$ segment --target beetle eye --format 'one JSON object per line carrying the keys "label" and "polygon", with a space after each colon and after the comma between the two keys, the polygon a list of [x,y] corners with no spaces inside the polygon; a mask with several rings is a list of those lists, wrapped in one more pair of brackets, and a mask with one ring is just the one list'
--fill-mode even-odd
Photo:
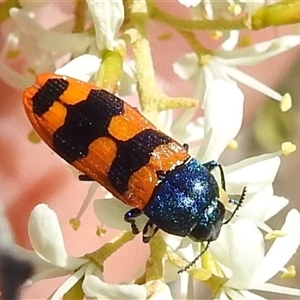
{"label": "beetle eye", "polygon": [[211,235],[212,231],[211,232],[212,228],[210,227],[208,227],[204,225],[200,225],[202,226],[198,226],[191,231],[189,235],[189,236],[193,241],[198,242],[208,241],[209,239],[208,237]]}
{"label": "beetle eye", "polygon": [[217,239],[219,235],[222,226],[225,213],[225,207],[221,202],[217,200],[216,202],[216,206],[211,206],[213,205],[208,206],[205,210],[202,218],[200,218],[199,222],[189,234],[189,237],[194,241],[198,242],[209,241],[213,241]]}

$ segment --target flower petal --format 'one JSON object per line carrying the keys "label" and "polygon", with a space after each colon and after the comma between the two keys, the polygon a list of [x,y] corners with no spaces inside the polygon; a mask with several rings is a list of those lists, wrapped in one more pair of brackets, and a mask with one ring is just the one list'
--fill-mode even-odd
{"label": "flower petal", "polygon": [[99,50],[106,49],[113,51],[115,45],[114,44],[116,35],[124,20],[124,10],[123,1],[119,0],[111,1],[100,1],[86,0],[91,15],[93,20],[96,33],[96,40],[97,46]]}
{"label": "flower petal", "polygon": [[280,158],[271,154],[266,154],[258,156],[249,158],[232,165],[224,167],[224,171],[226,175],[227,190],[228,194],[236,195],[240,193],[242,188],[246,186],[249,194],[258,192],[263,189],[274,181],[276,175],[280,164]]}
{"label": "flower petal", "polygon": [[63,295],[71,289],[84,275],[88,266],[88,264],[87,264],[85,265],[84,265],[67,279],[54,293],[51,297],[50,300],[54,300],[63,299]]}
{"label": "flower petal", "polygon": [[252,195],[246,196],[246,200],[241,209],[240,214],[246,217],[250,218],[254,221],[260,221],[264,222],[269,219],[276,214],[283,208],[288,204],[288,200],[283,197],[273,196],[273,188],[271,184],[262,190]]}
{"label": "flower petal", "polygon": [[201,0],[178,0],[178,2],[182,5],[183,5],[188,8],[193,7],[195,7],[200,4]]}
{"label": "flower petal", "polygon": [[184,80],[188,80],[192,78],[195,74],[197,70],[197,55],[194,53],[188,53],[177,61],[173,63],[173,70],[176,75],[180,78]]}
{"label": "flower petal", "polygon": [[[110,227],[114,229],[122,230],[131,231],[131,227],[130,223],[124,221],[124,217],[125,213],[132,209],[132,207],[126,205],[121,201],[115,198],[108,199],[100,199],[94,201],[94,210],[97,217],[101,222]],[[145,215],[140,215],[136,220],[136,224],[139,229],[142,230],[144,226],[148,219]]]}
{"label": "flower petal", "polygon": [[217,51],[215,55],[226,61],[222,62],[226,65],[230,66],[253,65],[264,61],[267,59],[277,55],[297,46],[300,45],[300,35],[286,35],[284,36],[250,46],[237,49],[233,51]]}
{"label": "flower petal", "polygon": [[62,267],[68,269],[75,269],[87,260],[83,259],[78,259],[69,257],[67,253],[65,248],[64,241],[61,229],[56,213],[45,204],[38,204],[33,210],[30,216],[28,227],[28,232],[31,244],[39,257],[48,262],[56,266]]}
{"label": "flower petal", "polygon": [[161,300],[159,299],[168,300],[173,300],[173,298],[169,287],[161,280],[151,280],[153,281],[149,281],[145,284],[147,291],[147,299],[152,300]]}
{"label": "flower petal", "polygon": [[55,74],[69,76],[85,82],[89,81],[92,75],[96,73],[100,67],[101,61],[97,56],[88,54],[84,54],[72,60],[62,67],[56,70]]}
{"label": "flower petal", "polygon": [[258,80],[251,76],[241,71],[234,67],[222,66],[222,71],[226,73],[227,75],[228,76],[234,80],[252,88],[269,97],[275,100],[280,101],[283,99],[283,96],[279,93],[273,89]]}
{"label": "flower petal", "polygon": [[252,285],[254,285],[257,283],[266,282],[284,267],[296,251],[300,244],[300,237],[299,233],[300,223],[300,214],[297,210],[293,209],[287,215],[285,223],[281,229],[286,235],[282,237],[276,239],[263,260],[259,268],[257,269],[253,278]]}
{"label": "flower petal", "polygon": [[60,32],[48,30],[40,39],[37,44],[39,48],[46,52],[50,52],[52,51],[59,52],[65,54],[69,53],[76,54],[80,54],[86,52],[89,47],[93,44],[94,40],[92,37],[85,33],[70,33]]}
{"label": "flower petal", "polygon": [[229,266],[232,271],[232,276],[229,280],[225,285],[231,287],[238,289],[247,289],[247,287],[251,281],[254,273],[259,267],[264,256],[264,243],[262,235],[253,222],[248,219],[241,219],[232,225],[232,234],[229,241],[230,245],[229,256],[230,254],[230,264]]}
{"label": "flower petal", "polygon": [[145,286],[136,284],[128,284],[124,285],[120,284],[111,284],[103,282],[100,278],[93,275],[85,276],[84,281],[82,287],[84,292],[86,296],[93,297],[100,300],[104,299],[109,300],[114,299],[118,300],[121,299],[127,300],[125,299],[132,300],[136,299],[138,300],[147,298],[147,291]]}
{"label": "flower petal", "polygon": [[[300,289],[298,289],[287,287],[277,285],[269,283],[263,283],[261,284],[257,284],[252,288],[254,289],[262,291],[270,292],[275,293],[284,294],[294,296],[300,296]],[[252,298],[250,299],[252,300]],[[294,299],[296,299],[295,297]]]}
{"label": "flower petal", "polygon": [[260,296],[248,291],[246,291],[240,290],[242,291],[238,291],[246,298],[244,299],[259,300],[268,300],[265,298]]}
{"label": "flower petal", "polygon": [[[231,140],[235,138],[240,129],[243,115],[243,103],[244,97],[242,92],[236,85],[220,80],[215,80],[209,87],[206,93],[204,104],[204,123],[206,135],[202,144],[206,144],[206,140],[209,139],[206,147],[201,147],[201,148],[197,156],[198,161],[207,162],[213,160],[218,160],[220,155]],[[224,95],[226,95],[226,99],[224,99]],[[207,134],[211,132],[210,136]]]}

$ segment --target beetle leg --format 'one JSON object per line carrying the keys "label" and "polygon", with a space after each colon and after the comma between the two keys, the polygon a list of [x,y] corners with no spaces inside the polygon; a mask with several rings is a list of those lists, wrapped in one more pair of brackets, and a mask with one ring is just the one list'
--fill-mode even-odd
{"label": "beetle leg", "polygon": [[148,220],[148,221],[144,227],[143,232],[143,241],[144,243],[148,243],[158,230],[160,228],[158,227],[150,220]]}
{"label": "beetle leg", "polygon": [[136,225],[135,219],[143,213],[140,209],[136,208],[133,208],[124,215],[124,220],[129,223],[131,224],[132,233],[134,234],[138,234],[139,232],[139,230],[137,226]]}
{"label": "beetle leg", "polygon": [[82,181],[96,181],[93,179],[89,176],[85,174],[80,174],[78,177],[79,180]]}
{"label": "beetle leg", "polygon": [[208,162],[203,164],[204,168],[205,167],[210,171],[211,171],[220,165],[219,164],[218,162],[213,160],[214,161],[210,161]]}
{"label": "beetle leg", "polygon": [[219,167],[220,172],[221,176],[221,182],[222,188],[225,192],[226,191],[226,187],[225,180],[224,172],[222,166],[218,162],[214,161],[209,161],[211,162],[204,163],[203,166],[207,168],[210,172],[217,167]]}
{"label": "beetle leg", "polygon": [[184,143],[183,146],[187,152],[189,149],[189,145],[186,143]]}
{"label": "beetle leg", "polygon": [[166,172],[165,171],[157,170],[156,173],[157,177],[159,180],[163,180],[165,178]]}

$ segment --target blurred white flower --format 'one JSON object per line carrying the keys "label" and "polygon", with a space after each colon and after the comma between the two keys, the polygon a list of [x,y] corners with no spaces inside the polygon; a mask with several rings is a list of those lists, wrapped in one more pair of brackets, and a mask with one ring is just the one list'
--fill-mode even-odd
{"label": "blurred white flower", "polygon": [[117,44],[116,38],[118,30],[119,30],[124,20],[124,10],[123,1],[119,0],[109,1],[102,1],[86,0],[87,4],[92,17],[96,33],[96,40],[97,46],[99,50],[107,49],[112,51]]}
{"label": "blurred white flower", "polygon": [[32,283],[39,280],[69,275],[65,282],[53,293],[50,299],[60,299],[75,285],[80,284],[80,279],[83,279],[81,288],[86,296],[92,297],[98,299],[147,299],[173,299],[167,286],[160,280],[147,281],[144,285],[132,284],[126,284],[122,285],[105,283],[103,279],[102,270],[92,260],[85,258],[78,258],[69,256],[65,248],[63,236],[57,216],[46,204],[39,204],[33,210],[30,217],[28,225],[28,232],[33,251],[26,250],[19,247],[17,251],[34,264],[34,273],[28,283]]}
{"label": "blurred white flower", "polygon": [[147,281],[144,285],[132,284],[109,284],[102,281],[97,277],[93,275],[86,275],[83,284],[83,288],[85,295],[94,298],[101,300],[103,299],[112,300],[117,300],[121,299],[128,300],[138,300],[142,299],[157,300],[173,300],[169,287],[161,280],[155,280]]}
{"label": "blurred white flower", "polygon": [[216,79],[222,79],[233,84],[238,82],[248,86],[276,100],[281,101],[289,96],[286,95],[282,95],[254,78],[246,74],[238,69],[239,66],[253,65],[257,64],[300,45],[300,36],[296,35],[289,35],[282,37],[276,38],[269,41],[259,43],[255,45],[229,51],[223,49],[222,47],[211,55],[206,55],[200,67],[196,53],[191,53],[187,54],[177,62],[176,61],[173,65],[174,72],[181,78],[185,80],[193,79],[196,83],[195,91],[199,91],[195,97],[202,100],[205,92],[209,87],[210,84]]}
{"label": "blurred white flower", "polygon": [[[98,71],[101,65],[101,59],[97,56],[89,54],[84,54],[73,59],[63,66],[55,71],[56,74],[63,75],[78,79],[85,82],[93,82]],[[135,68],[133,62],[129,60],[123,63],[123,77],[120,85],[119,95],[123,96],[129,95],[136,92]]]}
{"label": "blurred white flower", "polygon": [[[48,71],[54,71],[56,62],[67,54],[77,54],[86,52],[88,49],[92,52],[92,47],[95,39],[87,34],[56,31],[56,28],[48,29],[43,28],[35,19],[34,13],[26,9],[10,8],[10,21],[13,25],[9,32],[6,33],[6,38],[0,53],[0,66],[1,70],[0,77],[5,82],[16,89],[23,89],[34,82],[34,78],[35,74],[42,73]],[[22,59],[22,67],[18,69],[14,68],[12,64],[15,59]]]}

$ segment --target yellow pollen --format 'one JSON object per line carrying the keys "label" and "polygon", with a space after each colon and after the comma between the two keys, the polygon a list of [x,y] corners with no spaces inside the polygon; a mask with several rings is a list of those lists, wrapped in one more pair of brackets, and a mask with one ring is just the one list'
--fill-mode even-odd
{"label": "yellow pollen", "polygon": [[244,47],[249,46],[253,44],[253,41],[250,35],[245,35],[241,37],[240,37],[238,42],[238,46],[240,47]]}
{"label": "yellow pollen", "polygon": [[274,239],[279,237],[283,237],[287,234],[280,230],[274,230],[274,231],[267,233],[265,237],[265,240],[269,240]]}
{"label": "yellow pollen", "polygon": [[8,59],[13,59],[19,56],[21,52],[19,49],[15,49],[17,50],[11,50],[6,52],[5,57]]}
{"label": "yellow pollen", "polygon": [[219,190],[219,199],[227,208],[229,205],[229,199],[227,194],[226,191],[224,191],[221,187]]}
{"label": "yellow pollen", "polygon": [[201,281],[205,281],[209,279],[212,275],[208,270],[202,268],[198,268],[196,269],[192,269],[188,271],[189,275],[193,277],[195,279]]}
{"label": "yellow pollen", "polygon": [[163,33],[158,36],[158,40],[162,41],[166,41],[171,39],[173,36],[174,35],[170,32],[165,32],[167,33]]}
{"label": "yellow pollen", "polygon": [[210,35],[213,40],[217,40],[223,36],[223,32],[218,30],[214,31],[212,31]]}
{"label": "yellow pollen", "polygon": [[282,112],[285,112],[289,110],[292,106],[292,99],[290,95],[291,94],[286,93],[282,98],[280,102],[280,108]]}
{"label": "yellow pollen", "polygon": [[202,54],[199,60],[199,65],[202,66],[206,65],[210,62],[211,58],[211,55],[207,54],[203,55]]}
{"label": "yellow pollen", "polygon": [[39,136],[38,136],[34,130],[32,130],[28,135],[28,139],[31,143],[36,144],[40,142],[41,142],[41,140]]}
{"label": "yellow pollen", "polygon": [[227,147],[229,150],[236,150],[238,148],[238,144],[236,140],[232,140],[232,142],[231,140]]}
{"label": "yellow pollen", "polygon": [[283,279],[287,279],[294,278],[296,275],[296,269],[294,265],[291,265],[287,267],[281,275],[282,280]]}
{"label": "yellow pollen", "polygon": [[106,229],[102,228],[98,226],[97,225],[97,229],[96,232],[97,236],[101,237],[104,236],[105,232],[106,234]]}
{"label": "yellow pollen", "polygon": [[81,223],[80,219],[76,218],[73,218],[69,220],[69,223],[74,230],[77,231],[81,225]]}
{"label": "yellow pollen", "polygon": [[29,68],[28,67],[27,72],[35,77],[39,74],[38,73],[35,69],[31,68]]}
{"label": "yellow pollen", "polygon": [[229,12],[233,14],[235,16],[239,15],[242,11],[242,10],[241,6],[236,4],[233,4],[228,7]]}
{"label": "yellow pollen", "polygon": [[296,151],[296,145],[292,144],[294,143],[288,142],[284,142],[283,144],[282,142],[281,148],[283,155],[287,156]]}

